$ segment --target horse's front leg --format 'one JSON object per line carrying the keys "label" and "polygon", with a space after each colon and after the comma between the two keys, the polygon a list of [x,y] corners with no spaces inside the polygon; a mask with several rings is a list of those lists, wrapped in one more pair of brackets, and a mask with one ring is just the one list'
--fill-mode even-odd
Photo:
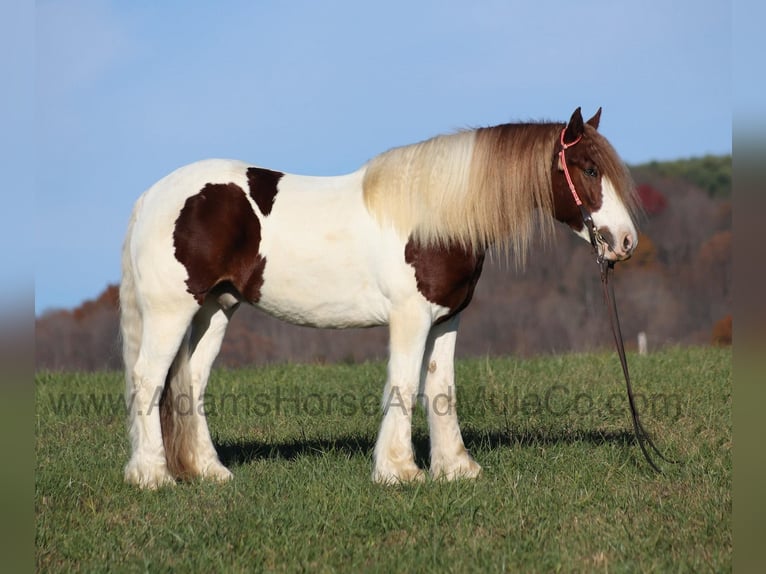
{"label": "horse's front leg", "polygon": [[387,380],[382,400],[383,418],[374,452],[373,481],[386,484],[423,480],[424,474],[415,463],[411,437],[411,427],[412,411],[416,404],[421,369],[426,342],[431,325],[430,311],[420,298],[413,297],[410,301],[393,309],[389,318],[390,340],[390,351]]}
{"label": "horse's front leg", "polygon": [[454,353],[459,319],[459,315],[443,323],[434,326],[429,336],[423,368],[423,388],[420,394],[427,413],[431,445],[431,456],[430,473],[433,478],[451,480],[461,478],[475,478],[481,473],[481,467],[472,457],[465,447],[457,419],[454,368]]}

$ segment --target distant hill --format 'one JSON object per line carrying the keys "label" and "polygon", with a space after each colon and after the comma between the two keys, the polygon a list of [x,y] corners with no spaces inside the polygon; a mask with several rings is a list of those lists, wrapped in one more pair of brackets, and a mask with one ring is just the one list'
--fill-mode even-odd
{"label": "distant hill", "polygon": [[707,155],[699,158],[682,159],[668,162],[651,162],[635,166],[631,168],[635,178],[643,180],[657,178],[668,178],[683,181],[694,185],[706,192],[713,198],[730,198],[732,191],[732,155],[719,156],[713,155]]}
{"label": "distant hill", "polygon": [[[631,168],[645,206],[639,247],[633,259],[616,267],[616,289],[625,336],[630,347],[639,332],[647,333],[650,349],[673,344],[731,343],[731,156],[711,157],[647,164]],[[587,350],[611,345],[596,268],[587,245],[560,225],[554,241],[546,248],[536,244],[525,271],[516,271],[497,255],[489,258],[471,306],[463,313],[458,342],[458,355],[520,355]],[[387,339],[386,328],[364,329],[330,332],[288,325],[244,305],[232,320],[217,364],[231,367],[272,362],[361,361],[386,357]],[[36,368],[90,370],[122,368],[118,332],[118,289],[112,284],[98,297],[74,309],[47,312],[36,320]]]}

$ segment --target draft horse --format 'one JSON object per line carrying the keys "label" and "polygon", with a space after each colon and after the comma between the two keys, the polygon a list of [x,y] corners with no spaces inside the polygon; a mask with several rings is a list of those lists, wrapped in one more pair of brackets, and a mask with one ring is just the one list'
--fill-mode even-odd
{"label": "draft horse", "polygon": [[[390,347],[381,426],[374,450],[372,480],[387,484],[424,479],[424,473],[415,463],[411,438],[411,414],[419,399],[426,405],[430,437],[430,475],[437,479],[475,478],[482,470],[464,446],[456,415],[453,360],[460,315],[470,302],[488,249],[494,245],[523,264],[533,234],[550,235],[556,219],[587,240],[589,236],[578,201],[588,210],[604,247],[604,257],[614,261],[630,257],[638,242],[631,213],[636,198],[629,173],[608,141],[597,131],[601,110],[585,123],[579,107],[567,123],[515,123],[464,131],[389,150],[347,176],[311,177],[283,173],[237,161],[211,159],[182,167],[148,189],[135,203],[122,252],[121,327],[132,455],[125,469],[125,481],[149,489],[194,476],[226,481],[233,475],[218,459],[201,406],[212,365],[234,311],[242,301],[290,323],[325,328],[389,325]],[[176,409],[173,396],[191,397],[191,408]],[[574,199],[567,178],[577,191]]]}

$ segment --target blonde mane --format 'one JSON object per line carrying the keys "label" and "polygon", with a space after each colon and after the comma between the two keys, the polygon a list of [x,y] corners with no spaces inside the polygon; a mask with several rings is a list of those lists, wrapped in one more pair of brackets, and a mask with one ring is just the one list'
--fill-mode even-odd
{"label": "blonde mane", "polygon": [[374,158],[368,163],[364,179],[364,200],[369,211],[383,224],[392,225],[399,232],[425,244],[442,244],[457,243],[465,248],[478,251],[493,245],[507,253],[512,251],[517,264],[523,264],[529,243],[537,231],[545,238],[553,233],[551,170],[557,136],[563,124],[508,124],[437,137],[412,145],[393,149]]}

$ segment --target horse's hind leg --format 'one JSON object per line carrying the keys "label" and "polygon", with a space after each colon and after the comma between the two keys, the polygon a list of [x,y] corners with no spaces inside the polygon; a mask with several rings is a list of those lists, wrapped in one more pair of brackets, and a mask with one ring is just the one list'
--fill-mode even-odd
{"label": "horse's hind leg", "polygon": [[188,426],[193,434],[189,438],[197,473],[202,477],[222,481],[229,480],[232,476],[231,472],[220,462],[209,432],[204,406],[204,395],[213,363],[220,350],[228,323],[238,304],[220,306],[215,300],[211,300],[198,312],[192,324],[190,369],[190,388],[177,390],[186,393],[192,398],[190,415],[196,423]]}
{"label": "horse's hind leg", "polygon": [[421,398],[426,409],[431,441],[431,459],[430,472],[432,477],[450,480],[458,478],[474,478],[480,474],[481,468],[466,450],[457,420],[454,369],[454,354],[459,316],[455,316],[447,322],[434,326],[429,336],[423,369],[423,388],[421,392]]}
{"label": "horse's hind leg", "polygon": [[181,305],[172,307],[159,307],[151,310],[144,308],[141,343],[136,362],[132,369],[131,383],[126,391],[129,413],[129,431],[132,449],[132,455],[125,469],[125,481],[146,488],[156,488],[164,484],[173,483],[174,479],[167,465],[160,422],[160,404],[166,379],[195,311],[194,307]]}
{"label": "horse's hind leg", "polygon": [[418,386],[426,341],[431,323],[430,311],[418,300],[414,298],[407,303],[392,310],[390,318],[390,354],[388,368],[388,376],[383,397],[383,408],[384,414],[374,452],[374,464],[372,477],[375,482],[390,484],[424,479],[424,474],[415,464],[411,438],[411,423],[412,411],[416,403]]}

